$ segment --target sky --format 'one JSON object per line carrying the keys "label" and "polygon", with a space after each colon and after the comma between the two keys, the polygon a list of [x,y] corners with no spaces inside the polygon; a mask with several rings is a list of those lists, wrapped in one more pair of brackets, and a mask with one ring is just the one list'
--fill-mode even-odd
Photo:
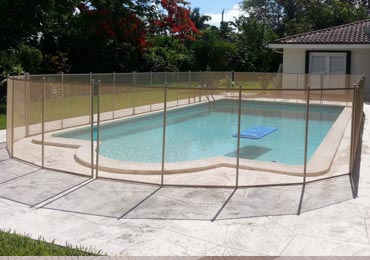
{"label": "sky", "polygon": [[208,15],[212,17],[212,21],[207,22],[212,25],[219,26],[221,21],[221,14],[223,9],[225,10],[224,17],[224,21],[232,21],[235,19],[232,17],[238,17],[241,13],[240,9],[239,4],[241,0],[188,0],[191,4],[191,8],[199,7],[202,14]]}

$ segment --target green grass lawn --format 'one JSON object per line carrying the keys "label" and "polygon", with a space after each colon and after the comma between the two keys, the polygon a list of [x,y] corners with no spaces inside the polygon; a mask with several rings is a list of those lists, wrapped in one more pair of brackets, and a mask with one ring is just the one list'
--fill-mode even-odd
{"label": "green grass lawn", "polygon": [[[102,113],[111,111],[131,108],[134,106],[136,107],[164,102],[164,91],[160,89],[137,88],[134,93],[131,88],[116,88],[114,96],[112,91],[109,87],[105,87],[102,91],[100,97],[100,110]],[[45,120],[50,121],[75,117],[89,115],[90,111],[90,97],[88,89],[81,89],[77,91],[71,88],[65,90],[65,94],[63,99],[57,95],[47,95],[45,103]],[[23,126],[25,123],[25,115],[27,110],[29,124],[40,123],[42,119],[42,102],[39,93],[33,93],[26,109],[24,99],[20,91],[20,100],[15,102],[16,111],[15,118],[15,126]],[[204,92],[184,89],[168,89],[167,94],[167,102],[185,99],[190,99],[192,100],[200,95],[204,95]],[[95,95],[94,100],[94,112],[97,112],[97,105],[98,99]]]}
{"label": "green grass lawn", "polygon": [[44,239],[34,240],[26,236],[22,236],[14,233],[8,232],[4,232],[0,230],[0,256],[95,256],[100,255],[101,252],[93,253],[89,249],[79,248],[75,248],[68,246],[63,247],[52,243],[48,243],[43,240]]}
{"label": "green grass lawn", "polygon": [[6,104],[0,103],[0,130],[5,129],[6,127]]}
{"label": "green grass lawn", "polygon": [[[60,88],[60,84],[55,84],[54,88],[57,92],[52,92],[53,86],[49,85],[46,95],[45,112],[46,110],[45,119],[47,122],[57,120],[89,115],[90,113],[90,87],[87,85],[66,84],[64,90],[64,96],[63,101],[59,92]],[[116,86],[113,94],[113,85],[107,85],[101,87],[100,104],[100,112],[106,112],[124,109],[152,104],[163,103],[164,99],[164,91],[161,86],[152,86],[151,88]],[[15,126],[25,126],[26,110],[29,124],[41,123],[42,119],[42,106],[41,97],[42,99],[41,89],[30,93],[29,103],[27,108],[25,107],[24,90],[20,87],[19,92],[14,94],[20,98],[15,101],[16,113],[14,119]],[[198,99],[199,95],[203,96],[207,93],[215,95],[223,95],[225,90],[213,90],[208,92],[203,89],[181,89],[188,86],[180,83],[170,85],[167,91],[167,102],[185,99],[190,99],[191,102]],[[242,87],[244,90],[251,89],[262,89],[260,82],[252,81],[250,82],[243,82]],[[5,128],[5,106],[4,108],[4,115],[0,122],[0,127]],[[94,112],[97,112],[97,98],[95,95],[94,100]],[[239,86],[234,86],[233,90],[238,92]],[[270,82],[268,88],[272,87]],[[219,88],[225,88],[223,85]]]}

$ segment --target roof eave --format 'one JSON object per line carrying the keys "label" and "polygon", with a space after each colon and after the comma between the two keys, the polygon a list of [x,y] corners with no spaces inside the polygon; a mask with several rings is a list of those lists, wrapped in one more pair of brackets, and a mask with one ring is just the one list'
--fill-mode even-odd
{"label": "roof eave", "polygon": [[352,49],[370,49],[370,44],[360,43],[314,43],[316,44],[310,43],[271,43],[270,45],[269,43],[269,48],[274,49],[323,49],[327,50]]}

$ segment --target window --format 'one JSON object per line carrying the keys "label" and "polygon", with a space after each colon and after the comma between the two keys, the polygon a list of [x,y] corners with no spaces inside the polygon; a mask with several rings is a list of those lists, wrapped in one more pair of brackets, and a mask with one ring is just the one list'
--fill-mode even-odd
{"label": "window", "polygon": [[347,53],[329,53],[311,52],[309,56],[309,73],[312,74],[322,74],[339,75],[346,74],[347,70]]}

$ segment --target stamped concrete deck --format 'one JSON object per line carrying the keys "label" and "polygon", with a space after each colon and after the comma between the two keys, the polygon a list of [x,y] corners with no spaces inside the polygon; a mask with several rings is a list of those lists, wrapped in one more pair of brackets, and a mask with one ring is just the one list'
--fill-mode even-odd
{"label": "stamped concrete deck", "polygon": [[[352,188],[348,176],[307,184],[302,201],[301,196],[302,186],[288,186],[240,189],[184,188],[162,187],[147,185],[140,185],[100,179],[91,181],[87,177],[66,174],[61,172],[43,170],[8,158],[4,144],[0,145],[0,229],[7,230],[11,229],[19,233],[26,233],[35,238],[42,236],[47,240],[54,240],[61,245],[67,243],[100,249],[111,255],[361,255],[370,255],[370,163],[370,105],[365,105],[367,115],[363,134],[362,153],[357,159],[357,169]],[[301,209],[300,216],[295,214]]]}

